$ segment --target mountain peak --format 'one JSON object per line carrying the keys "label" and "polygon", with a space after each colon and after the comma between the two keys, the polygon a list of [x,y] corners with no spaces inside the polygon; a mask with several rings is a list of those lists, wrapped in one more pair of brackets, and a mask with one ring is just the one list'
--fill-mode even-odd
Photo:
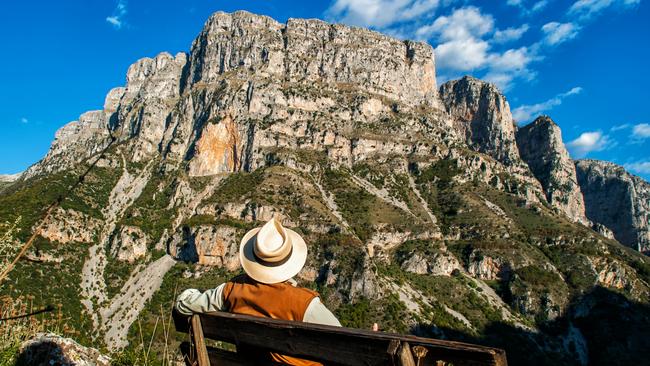
{"label": "mountain peak", "polygon": [[14,174],[0,174],[0,182],[13,182],[17,181],[21,177],[23,173],[16,173]]}
{"label": "mountain peak", "polygon": [[528,165],[535,176],[541,183],[548,202],[573,220],[589,225],[588,221],[585,216],[585,207],[581,192],[577,182],[575,167],[563,142],[560,128],[549,116],[543,115],[537,118],[531,123],[518,129],[516,134],[518,147],[521,157]]}
{"label": "mountain peak", "polygon": [[225,72],[245,77],[256,75],[260,77],[274,77],[290,82],[304,81],[326,83],[348,83],[386,97],[414,104],[426,103],[434,100],[436,92],[435,67],[432,47],[426,43],[400,40],[370,30],[337,24],[332,24],[316,19],[290,19],[284,25],[268,17],[255,15],[247,12],[225,13],[219,12],[212,15],[193,44],[190,56],[189,83],[209,83],[219,79]]}
{"label": "mountain peak", "polygon": [[506,164],[513,164],[520,161],[515,142],[515,127],[509,105],[505,97],[494,85],[470,76],[464,76],[463,78],[446,82],[440,87],[439,94],[443,104],[448,112],[456,121],[455,127],[465,138],[467,143],[479,152],[483,152]]}
{"label": "mountain peak", "polygon": [[577,179],[583,193],[586,206],[586,214],[589,219],[602,224],[609,228],[619,242],[643,252],[650,253],[650,184],[642,179],[629,173],[621,166],[613,163],[589,159],[575,160]]}
{"label": "mountain peak", "polygon": [[557,126],[557,125],[551,117],[547,115],[540,115],[531,123],[528,125],[544,125]]}

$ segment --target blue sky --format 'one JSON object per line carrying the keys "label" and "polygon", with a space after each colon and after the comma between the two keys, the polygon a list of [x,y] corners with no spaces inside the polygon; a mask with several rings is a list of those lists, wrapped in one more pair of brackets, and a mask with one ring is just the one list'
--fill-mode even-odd
{"label": "blue sky", "polygon": [[105,94],[113,87],[124,85],[127,67],[139,58],[155,56],[159,52],[189,51],[190,45],[209,15],[217,10],[232,11],[242,9],[271,16],[282,23],[291,17],[317,18],[372,28],[398,37],[428,41],[435,49],[439,83],[467,74],[493,81],[502,88],[519,123],[523,125],[540,113],[549,114],[561,127],[572,156],[608,160],[622,165],[650,181],[650,74],[648,70],[650,55],[650,8],[645,0],[506,0],[500,1],[424,0],[238,1],[197,0],[176,1],[106,0],[29,1],[3,3],[0,18],[1,49],[0,70],[0,174],[20,172],[45,155],[57,129],[86,111],[102,107]]}

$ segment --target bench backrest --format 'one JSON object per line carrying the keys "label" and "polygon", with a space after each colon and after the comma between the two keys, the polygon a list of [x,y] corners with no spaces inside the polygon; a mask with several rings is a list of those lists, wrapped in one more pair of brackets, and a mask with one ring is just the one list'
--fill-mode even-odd
{"label": "bench backrest", "polygon": [[366,365],[448,365],[507,365],[505,352],[499,349],[458,342],[379,332],[257,317],[219,312],[196,314],[190,317],[174,312],[174,321],[177,331],[191,334],[192,346],[185,345],[185,351],[193,364],[203,366],[222,364],[246,364],[245,358],[240,355],[206,347],[205,339],[217,340],[235,344],[238,349],[269,351],[304,358],[329,364],[357,366]]}
{"label": "bench backrest", "polygon": [[177,331],[191,334],[192,346],[186,350],[195,365],[204,366],[220,364],[246,364],[239,355],[205,347],[205,338],[235,344],[238,349],[269,351],[304,358],[329,364],[357,366],[376,365],[446,365],[450,363],[454,365],[508,365],[504,350],[457,342],[379,332],[257,317],[220,312],[193,315],[189,317],[174,311],[175,326]]}

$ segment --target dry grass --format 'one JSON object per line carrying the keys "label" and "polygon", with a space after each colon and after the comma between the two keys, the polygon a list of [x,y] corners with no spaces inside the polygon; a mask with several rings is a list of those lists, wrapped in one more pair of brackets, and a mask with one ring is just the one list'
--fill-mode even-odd
{"label": "dry grass", "polygon": [[[154,326],[149,337],[144,336],[149,332],[144,328],[140,317],[137,321],[137,344],[130,346],[111,355],[112,360],[110,365],[117,366],[129,366],[133,365],[152,366],[164,366],[175,365],[182,360],[182,356],[176,347],[173,347],[172,320],[171,309],[167,309],[162,305],[160,305],[159,313],[155,316]],[[160,343],[160,338],[162,338],[162,346]]]}
{"label": "dry grass", "polygon": [[59,303],[56,307],[40,308],[35,308],[33,303],[34,297],[29,296],[14,298],[8,296],[4,296],[0,298],[0,366],[10,365],[14,365],[18,352],[21,343],[33,337],[35,334],[48,332],[60,334],[68,333],[72,336],[75,332],[67,327],[61,311],[62,306]]}
{"label": "dry grass", "polygon": [[[8,223],[0,224],[2,229],[4,229],[4,233],[0,237],[0,273],[5,273],[20,251],[21,243],[15,238],[19,231],[20,224],[22,220],[22,216],[18,216],[13,223]],[[1,286],[2,281],[0,281]]]}

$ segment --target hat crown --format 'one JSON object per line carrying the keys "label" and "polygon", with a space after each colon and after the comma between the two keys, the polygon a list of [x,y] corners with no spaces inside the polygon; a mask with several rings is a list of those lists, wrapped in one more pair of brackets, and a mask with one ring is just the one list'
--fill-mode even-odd
{"label": "hat crown", "polygon": [[254,247],[254,252],[257,257],[268,262],[278,262],[283,260],[291,253],[291,241],[284,228],[278,220],[274,217],[265,224],[259,231],[257,235]]}

